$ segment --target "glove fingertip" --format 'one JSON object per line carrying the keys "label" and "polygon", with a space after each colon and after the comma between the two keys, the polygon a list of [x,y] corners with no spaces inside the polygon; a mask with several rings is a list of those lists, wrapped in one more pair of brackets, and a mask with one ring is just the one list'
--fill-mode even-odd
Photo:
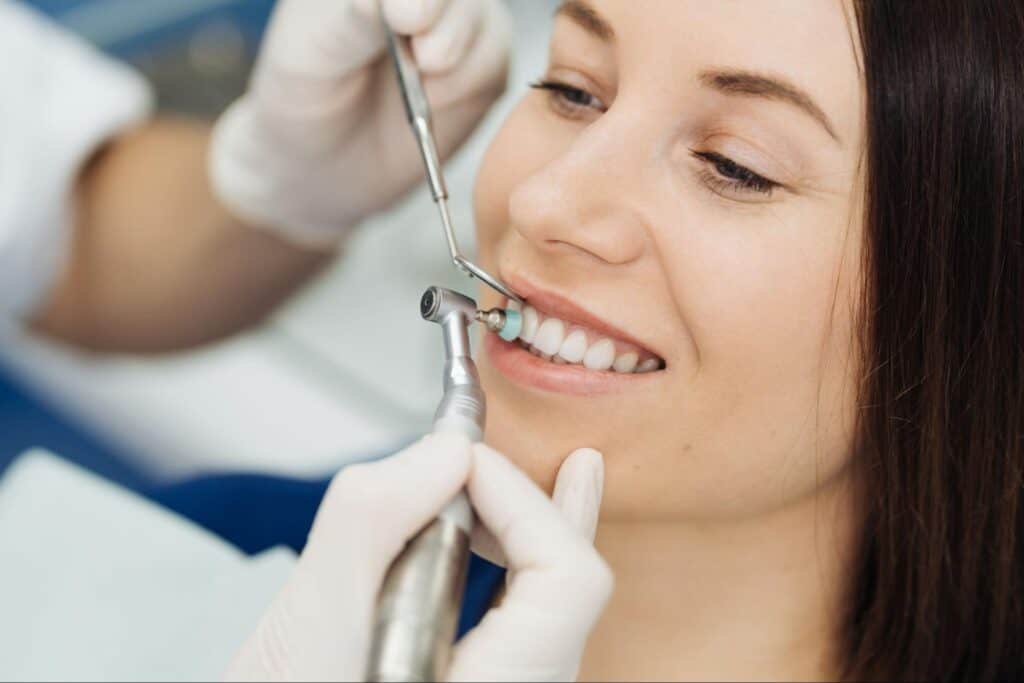
{"label": "glove fingertip", "polygon": [[428,29],[438,20],[449,0],[380,0],[385,18],[392,29],[398,33],[406,35],[413,35],[418,34]]}
{"label": "glove fingertip", "polygon": [[476,1],[453,0],[443,16],[426,31],[414,37],[412,46],[416,60],[423,72],[430,75],[437,75],[450,71],[463,60],[474,38],[479,32],[482,9]]}
{"label": "glove fingertip", "polygon": [[582,448],[576,450],[567,457],[560,468],[555,483],[552,499],[573,528],[590,541],[594,540],[603,492],[604,476],[604,468],[603,455],[594,448]]}

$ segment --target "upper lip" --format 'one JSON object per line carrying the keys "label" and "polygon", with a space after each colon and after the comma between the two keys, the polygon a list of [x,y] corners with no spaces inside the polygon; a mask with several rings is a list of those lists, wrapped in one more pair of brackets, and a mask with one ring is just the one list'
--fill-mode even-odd
{"label": "upper lip", "polygon": [[526,305],[532,306],[541,313],[555,317],[567,323],[574,323],[610,337],[624,341],[655,354],[662,358],[661,354],[657,354],[649,345],[638,340],[634,336],[610,323],[597,315],[585,309],[568,297],[552,291],[543,289],[526,278],[514,274],[503,277],[504,281],[518,294],[526,300]]}

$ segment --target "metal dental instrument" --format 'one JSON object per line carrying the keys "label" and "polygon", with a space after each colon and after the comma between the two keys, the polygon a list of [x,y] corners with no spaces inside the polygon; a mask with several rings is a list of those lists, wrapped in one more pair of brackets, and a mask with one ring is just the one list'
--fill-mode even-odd
{"label": "metal dental instrument", "polygon": [[381,11],[381,20],[387,40],[388,49],[394,64],[408,119],[421,154],[432,196],[439,210],[445,236],[452,261],[461,271],[480,280],[512,301],[523,303],[521,298],[500,281],[462,255],[453,228],[448,203],[448,192],[443,178],[442,167],[437,150],[431,122],[431,113],[419,73],[412,55],[408,39],[397,36],[389,27]]}
{"label": "metal dental instrument", "polygon": [[[414,536],[388,570],[378,598],[366,681],[445,681],[462,601],[470,555],[470,535],[474,521],[474,515],[465,492],[460,492],[435,519]],[[454,291],[433,287],[424,292],[419,310],[423,318],[441,325],[445,342],[444,393],[434,418],[433,432],[456,431],[477,442],[482,438],[486,414],[485,399],[470,349],[468,330],[479,314],[474,301]]]}
{"label": "metal dental instrument", "polygon": [[[433,521],[417,532],[388,569],[378,596],[366,680],[374,682],[445,680],[459,617],[468,568],[474,515],[465,491],[458,493]],[[471,353],[468,327],[478,321],[509,342],[517,338],[522,328],[522,315],[515,308],[478,311],[474,300],[447,289],[432,287],[425,292],[419,305],[422,318],[441,325],[445,344],[444,393],[434,417],[433,432],[453,431],[464,434],[473,442],[482,440],[486,415],[485,398]],[[447,202],[448,196],[432,130],[429,106],[407,40],[394,35],[381,15],[389,51],[394,62],[407,115],[422,156],[433,200],[437,204],[452,261],[456,267],[521,305],[524,301],[505,285],[460,254]]]}
{"label": "metal dental instrument", "polygon": [[506,341],[512,342],[519,338],[523,325],[523,320],[521,312],[512,308],[504,309],[495,308],[488,311],[477,311],[475,319],[484,325],[488,330],[497,334]]}

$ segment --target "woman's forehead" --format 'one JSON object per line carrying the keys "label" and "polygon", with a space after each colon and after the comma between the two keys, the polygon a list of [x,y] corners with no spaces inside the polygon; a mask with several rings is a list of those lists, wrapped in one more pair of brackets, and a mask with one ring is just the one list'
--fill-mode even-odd
{"label": "woman's forehead", "polygon": [[[835,137],[854,137],[861,122],[862,96],[856,27],[851,5],[843,0],[646,0],[639,2],[621,0],[565,0],[558,10],[559,37],[571,33],[586,41],[586,49],[604,53],[602,61],[612,64],[620,81],[639,79],[651,80],[665,95],[690,93],[694,87],[721,84],[712,74],[744,74],[761,76],[786,86],[784,90],[802,100],[808,111],[817,110],[819,122],[827,121]],[[768,95],[772,85],[762,79]],[[677,78],[666,79],[665,73],[673,73]],[[775,87],[775,95],[784,92]]]}

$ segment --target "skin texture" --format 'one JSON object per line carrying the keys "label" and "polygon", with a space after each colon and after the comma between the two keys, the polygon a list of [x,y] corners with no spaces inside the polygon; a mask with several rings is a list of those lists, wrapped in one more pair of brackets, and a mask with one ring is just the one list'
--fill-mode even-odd
{"label": "skin texture", "polygon": [[[658,378],[611,394],[576,396],[547,392],[510,381],[481,356],[479,362],[491,412],[486,439],[550,490],[561,457],[581,446],[595,447],[605,455],[606,485],[597,545],[617,576],[616,594],[592,638],[581,672],[581,678],[821,678],[833,671],[833,628],[853,519],[846,474],[855,413],[857,302],[861,275],[864,100],[851,8],[840,2],[589,1],[584,9],[600,16],[614,34],[601,37],[586,28],[585,11],[562,11],[556,19],[546,78],[588,93],[582,106],[545,90],[529,91],[493,142],[478,176],[475,198],[482,262],[508,280],[519,278],[573,300],[628,332],[668,362]],[[710,69],[744,70],[783,78],[805,91],[830,122],[832,133],[802,109],[781,100],[722,92],[705,84],[700,75]],[[783,186],[767,195],[729,185],[720,165],[693,154],[717,154]],[[500,304],[496,295],[481,291],[484,305]]]}
{"label": "skin texture", "polygon": [[35,329],[82,348],[108,352],[156,353],[185,349],[228,336],[260,321],[329,261],[329,254],[295,247],[271,234],[242,224],[214,197],[207,182],[206,163],[209,128],[205,124],[160,119],[117,139],[101,150],[79,176],[76,191],[76,224],[67,266],[33,323]]}

